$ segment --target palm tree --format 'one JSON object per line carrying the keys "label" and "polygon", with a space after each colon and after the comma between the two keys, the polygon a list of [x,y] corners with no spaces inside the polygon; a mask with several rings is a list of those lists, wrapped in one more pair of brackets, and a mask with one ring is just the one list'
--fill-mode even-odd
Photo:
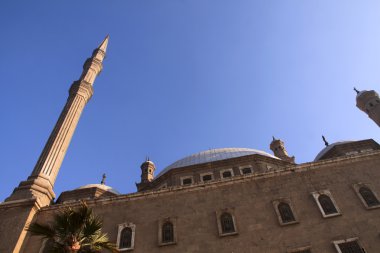
{"label": "palm tree", "polygon": [[85,202],[82,202],[81,206],[76,209],[69,207],[65,208],[54,216],[54,220],[49,224],[41,224],[36,222],[29,225],[27,229],[33,235],[41,236],[47,240],[46,246],[47,252],[56,253],[96,253],[103,249],[106,249],[113,252],[116,252],[116,248],[114,244],[109,241],[107,234],[102,233],[102,220],[99,216],[95,216],[90,208],[89,209]]}

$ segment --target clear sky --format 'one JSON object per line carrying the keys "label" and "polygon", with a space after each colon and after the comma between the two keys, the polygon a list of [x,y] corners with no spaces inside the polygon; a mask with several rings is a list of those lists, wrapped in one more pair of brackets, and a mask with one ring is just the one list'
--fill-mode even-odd
{"label": "clear sky", "polygon": [[269,145],[273,135],[285,141],[287,150],[300,163],[311,161],[324,146],[320,135],[325,135],[329,142],[372,138],[380,142],[379,128],[356,107],[354,88],[380,90],[380,1],[274,0],[209,0],[47,1],[20,1],[2,0],[0,4],[0,87],[0,114],[1,118],[0,131],[0,201],[9,196],[15,186],[30,174],[65,103],[71,83],[79,77],[85,60],[106,35],[111,34],[103,71],[94,84],[95,94],[85,108],[58,177],[55,189],[57,194],[87,184],[100,182],[102,173],[107,173],[107,184],[124,193],[135,192],[135,183],[140,181],[140,165],[148,155],[155,164],[158,172],[176,160],[188,155],[212,148],[231,147],[248,147],[270,152]]}

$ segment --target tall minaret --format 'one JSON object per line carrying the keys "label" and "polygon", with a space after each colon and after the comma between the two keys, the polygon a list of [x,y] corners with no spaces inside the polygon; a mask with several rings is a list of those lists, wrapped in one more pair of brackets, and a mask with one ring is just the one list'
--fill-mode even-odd
{"label": "tall minaret", "polygon": [[19,186],[15,189],[10,197],[5,200],[9,201],[34,198],[38,199],[42,206],[48,205],[55,196],[53,188],[56,178],[73,135],[83,110],[86,104],[90,99],[93,94],[93,86],[95,79],[102,69],[102,63],[106,52],[109,36],[107,36],[101,44],[93,52],[91,57],[86,60],[83,67],[83,71],[79,79],[72,84],[70,89],[68,98],[65,106],[35,166],[33,171],[26,181],[21,182]]}
{"label": "tall minaret", "polygon": [[380,99],[378,93],[373,90],[368,91],[364,90],[362,91],[358,91],[355,87],[354,89],[358,95],[356,97],[357,107],[364,112],[380,127]]}
{"label": "tall minaret", "polygon": [[292,162],[290,163],[295,163],[295,158],[294,156],[290,157],[287,152],[283,141],[274,137],[270,145],[270,148],[273,152],[275,156],[285,161]]}

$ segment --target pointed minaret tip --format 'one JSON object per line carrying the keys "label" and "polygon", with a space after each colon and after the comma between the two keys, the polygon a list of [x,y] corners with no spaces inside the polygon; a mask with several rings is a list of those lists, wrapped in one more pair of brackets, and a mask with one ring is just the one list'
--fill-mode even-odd
{"label": "pointed minaret tip", "polygon": [[102,52],[106,52],[107,47],[109,39],[109,35],[108,34],[99,46],[98,49],[104,51]]}

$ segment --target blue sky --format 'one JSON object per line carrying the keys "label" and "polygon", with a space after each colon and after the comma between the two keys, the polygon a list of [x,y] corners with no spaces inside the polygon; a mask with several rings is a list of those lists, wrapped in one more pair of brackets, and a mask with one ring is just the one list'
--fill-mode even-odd
{"label": "blue sky", "polygon": [[158,172],[173,162],[187,155],[212,148],[231,147],[248,147],[270,152],[269,144],[273,135],[285,141],[288,152],[300,163],[311,161],[324,146],[320,136],[324,134],[330,143],[341,140],[355,140],[372,138],[379,142],[379,128],[363,113],[356,108],[353,87],[380,90],[380,1],[328,1],[184,0],[150,0],[104,1],[0,1],[1,44],[0,49],[0,85],[2,89],[0,103],[0,153],[0,201],[8,196],[17,185],[29,175],[65,103],[71,83],[78,79],[85,60],[106,35],[111,35],[103,71],[94,84],[95,93],[85,109],[59,174],[55,188],[56,194],[87,184],[100,182],[102,173],[107,173],[107,184],[124,193],[135,192],[135,183],[140,181],[140,165],[148,155],[155,164]]}

